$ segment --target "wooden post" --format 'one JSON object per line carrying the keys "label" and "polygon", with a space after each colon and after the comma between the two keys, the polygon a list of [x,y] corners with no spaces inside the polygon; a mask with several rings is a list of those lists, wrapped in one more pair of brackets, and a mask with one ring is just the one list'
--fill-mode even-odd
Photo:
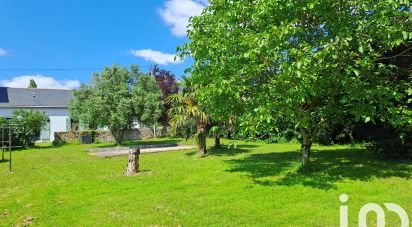
{"label": "wooden post", "polygon": [[129,154],[128,161],[125,173],[126,176],[130,176],[134,175],[139,172],[139,161],[140,149],[138,148],[130,148],[129,150]]}

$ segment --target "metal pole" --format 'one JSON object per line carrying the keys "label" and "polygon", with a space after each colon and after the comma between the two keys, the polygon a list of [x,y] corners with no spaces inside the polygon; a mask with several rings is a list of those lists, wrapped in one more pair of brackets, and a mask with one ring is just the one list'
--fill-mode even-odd
{"label": "metal pole", "polygon": [[1,126],[2,134],[2,142],[1,140],[2,144],[2,161],[4,161],[4,155],[5,151],[4,144],[4,125]]}
{"label": "metal pole", "polygon": [[9,158],[10,156],[9,165],[9,170],[11,173],[12,169],[12,153],[11,149],[12,145],[11,130],[11,126],[9,126]]}
{"label": "metal pole", "polygon": [[156,121],[154,120],[153,130],[154,136],[155,139],[156,137]]}

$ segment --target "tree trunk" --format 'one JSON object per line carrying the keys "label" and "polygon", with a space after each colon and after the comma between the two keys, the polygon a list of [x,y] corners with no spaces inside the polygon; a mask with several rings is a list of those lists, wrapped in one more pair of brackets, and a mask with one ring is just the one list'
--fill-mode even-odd
{"label": "tree trunk", "polygon": [[353,145],[355,144],[355,140],[353,135],[354,127],[355,126],[350,126],[349,133],[348,134],[350,138],[352,146]]}
{"label": "tree trunk", "polygon": [[214,147],[217,148],[221,148],[220,135],[220,128],[218,128],[215,133],[215,142]]}
{"label": "tree trunk", "polygon": [[117,145],[120,145],[122,141],[123,137],[123,131],[124,133],[123,129],[117,129],[119,130],[114,130],[114,132],[112,131],[113,136]]}
{"label": "tree trunk", "polygon": [[309,162],[310,153],[311,149],[311,145],[308,145],[302,144],[301,148],[302,154],[302,166],[306,166]]}
{"label": "tree trunk", "polygon": [[230,130],[228,130],[227,135],[227,139],[232,139],[232,131]]}
{"label": "tree trunk", "polygon": [[303,168],[305,165],[306,167],[309,162],[310,155],[312,143],[312,139],[310,134],[308,133],[306,129],[301,129],[302,141],[301,149],[302,157],[302,164]]}
{"label": "tree trunk", "polygon": [[198,154],[199,156],[203,156],[207,154],[206,145],[206,125],[203,123],[198,123],[197,127],[198,141]]}
{"label": "tree trunk", "polygon": [[215,138],[215,146],[214,144],[215,148],[221,148],[220,135],[216,135]]}
{"label": "tree trunk", "polygon": [[139,161],[140,149],[138,148],[133,148],[129,149],[129,154],[128,161],[125,173],[126,176],[130,176],[134,175],[139,172]]}
{"label": "tree trunk", "polygon": [[199,156],[205,156],[207,154],[206,143],[206,137],[207,136],[203,135],[199,137],[198,152]]}

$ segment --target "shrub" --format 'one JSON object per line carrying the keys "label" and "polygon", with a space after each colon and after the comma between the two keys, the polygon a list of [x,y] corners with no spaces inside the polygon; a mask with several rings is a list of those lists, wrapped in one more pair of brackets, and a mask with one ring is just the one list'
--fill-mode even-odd
{"label": "shrub", "polygon": [[13,124],[17,124],[20,126],[15,127],[13,131],[13,145],[22,146],[26,147],[34,145],[34,139],[35,133],[41,131],[42,127],[47,123],[48,117],[43,113],[36,111],[28,110],[18,110],[13,112],[13,115],[11,123]]}
{"label": "shrub", "polygon": [[0,117],[0,125],[8,124],[7,123],[7,121],[5,117],[1,116]]}

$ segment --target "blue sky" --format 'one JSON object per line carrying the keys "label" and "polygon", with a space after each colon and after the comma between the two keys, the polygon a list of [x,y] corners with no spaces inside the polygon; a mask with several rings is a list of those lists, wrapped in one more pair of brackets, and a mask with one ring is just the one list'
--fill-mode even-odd
{"label": "blue sky", "polygon": [[[185,68],[189,67],[192,62],[189,58],[183,62],[173,62],[176,47],[187,41],[185,33],[188,17],[199,14],[206,4],[206,0],[124,0],[120,1],[110,0],[100,1],[70,0],[66,1],[46,0],[39,1],[29,0],[0,0],[0,86],[25,87],[29,77],[34,78],[40,87],[63,88],[75,88],[80,82],[87,83],[93,71],[99,71],[105,66],[117,63],[126,66],[133,64],[138,64],[144,72],[148,71],[151,64],[158,63],[160,67],[170,70],[180,77]],[[65,69],[63,70],[49,70],[51,69]]]}

